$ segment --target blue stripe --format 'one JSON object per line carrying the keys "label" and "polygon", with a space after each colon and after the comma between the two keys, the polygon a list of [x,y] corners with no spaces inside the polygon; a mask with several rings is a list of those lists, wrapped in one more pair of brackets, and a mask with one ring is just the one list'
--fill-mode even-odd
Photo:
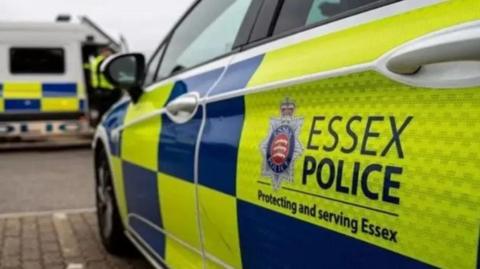
{"label": "blue stripe", "polygon": [[40,111],[40,100],[36,99],[18,99],[8,100],[9,99],[5,100],[5,111],[10,112],[8,111],[13,111],[17,112],[22,111],[20,112]]}
{"label": "blue stripe", "polygon": [[259,66],[263,59],[263,54],[234,64],[228,67],[227,71],[222,79],[217,85],[209,94],[209,96],[215,95],[227,92],[244,88],[248,83],[255,72]]}
{"label": "blue stripe", "polygon": [[[129,221],[131,228],[136,231],[150,248],[163,259],[165,258],[165,246],[166,244],[165,235],[161,232],[155,229],[149,225],[136,218],[130,218]],[[157,261],[162,263],[161,261]]]}
{"label": "blue stripe", "polygon": [[245,268],[369,268],[434,268],[419,261],[364,242],[275,212],[238,200],[237,207],[242,263]]}
{"label": "blue stripe", "polygon": [[[222,67],[197,75],[181,80],[180,83],[184,84],[184,89],[178,92],[180,93],[191,92],[195,91],[199,93],[201,97],[202,96],[206,95],[207,91],[211,88],[221,75],[225,68]],[[170,97],[175,99],[176,92]]]}
{"label": "blue stripe", "polygon": [[[163,229],[163,224],[160,211],[160,202],[158,188],[157,173],[122,160],[122,166],[127,207],[128,213],[138,215],[147,220],[154,225]],[[150,225],[134,217],[128,217],[129,224],[156,253],[162,257],[165,257],[165,235]]]}
{"label": "blue stripe", "polygon": [[159,227],[163,227],[160,211],[159,196],[158,197],[157,173],[130,163],[126,161],[122,161],[122,167],[125,187],[125,191],[128,210],[129,213],[133,213],[141,216]]}
{"label": "blue stripe", "polygon": [[[244,120],[244,97],[240,97],[224,101],[213,103],[207,105],[207,117],[200,147],[199,170],[199,183],[204,186],[211,188],[230,195],[235,196],[236,192],[236,173],[238,149]],[[244,88],[248,83],[263,59],[263,55],[260,55],[229,66],[225,74],[209,95],[214,95]]]}
{"label": "blue stripe", "polygon": [[45,97],[73,97],[77,96],[77,87],[76,83],[44,83],[46,84],[42,84],[42,96]]}
{"label": "blue stripe", "polygon": [[123,125],[124,120],[130,101],[126,101],[122,103],[117,103],[111,111],[107,114],[105,119],[102,123],[107,132],[110,148],[111,154],[115,156],[121,156],[121,133],[119,138],[117,142],[112,140],[112,130]]}
{"label": "blue stripe", "polygon": [[[190,182],[194,182],[194,160],[196,143],[203,115],[202,109],[199,109],[193,119],[184,124],[177,124],[171,121],[166,115],[162,115],[162,127],[160,137],[160,141],[158,153],[158,171]],[[170,95],[167,103],[188,92],[197,92],[203,97],[214,84],[222,74],[224,67],[187,78],[176,82]]]}
{"label": "blue stripe", "polygon": [[199,184],[206,186],[230,195],[235,196],[236,192],[236,173],[238,149],[244,120],[244,97],[239,97],[225,101],[212,103],[207,105],[207,117],[200,147],[199,170]]}
{"label": "blue stripe", "polygon": [[190,182],[194,182],[194,159],[196,142],[202,119],[202,109],[199,109],[193,119],[184,124],[178,124],[171,121],[169,117],[165,115],[162,115],[162,128],[160,137],[160,141],[158,153],[159,154],[158,159],[159,159],[158,166],[159,171]]}
{"label": "blue stripe", "polygon": [[204,96],[210,88],[211,88],[221,75],[224,69],[225,68],[220,68],[187,78],[182,80],[176,81],[171,93],[166,103],[168,104],[169,102],[186,93],[191,92],[199,92],[200,96]]}

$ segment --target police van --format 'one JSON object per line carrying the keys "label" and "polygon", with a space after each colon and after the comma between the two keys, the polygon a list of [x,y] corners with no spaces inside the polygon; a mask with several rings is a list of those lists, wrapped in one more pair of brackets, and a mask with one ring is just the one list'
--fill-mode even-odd
{"label": "police van", "polygon": [[81,17],[80,22],[76,23],[65,21],[65,16],[60,16],[60,21],[54,22],[0,22],[0,137],[1,141],[44,139],[55,136],[69,137],[73,135],[77,137],[92,135],[91,120],[91,115],[95,116],[95,111],[89,109],[91,87],[89,83],[89,72],[84,67],[90,57],[94,56],[98,49],[105,46],[110,46],[117,50],[121,46],[90,20],[86,17]]}
{"label": "police van", "polygon": [[140,53],[120,54],[108,59],[101,67],[111,82],[127,91],[131,98],[116,103],[97,130],[94,140],[98,214],[101,239],[111,253],[126,251],[131,241],[157,267],[190,268],[479,268],[480,200],[480,0],[202,0],[196,2],[180,20],[148,62]]}

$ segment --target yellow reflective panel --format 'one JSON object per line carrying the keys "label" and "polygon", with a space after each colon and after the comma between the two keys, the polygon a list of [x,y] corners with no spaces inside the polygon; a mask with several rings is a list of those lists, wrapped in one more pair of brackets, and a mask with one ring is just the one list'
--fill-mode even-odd
{"label": "yellow reflective panel", "polygon": [[205,262],[205,268],[212,269],[225,269],[225,266],[220,265],[220,264],[213,261],[207,258]]}
{"label": "yellow reflective panel", "polygon": [[123,175],[122,164],[122,160],[117,157],[110,155],[110,159],[111,169],[113,174],[113,178],[115,194],[117,203],[122,221],[125,227],[127,227],[127,214],[128,216],[127,208]]}
{"label": "yellow reflective panel", "polygon": [[182,244],[167,236],[166,238],[165,261],[167,265],[171,268],[184,268],[186,269],[191,268],[193,269],[202,268],[202,260],[201,255],[189,249],[184,247]]}
{"label": "yellow reflective panel", "polygon": [[202,186],[198,186],[201,215],[201,226],[203,230],[203,234],[205,249],[207,253],[235,268],[242,268],[241,257],[241,252],[239,242],[236,201],[236,198]]}
{"label": "yellow reflective panel", "polygon": [[170,176],[166,174],[160,173],[158,176],[158,187],[162,219],[164,227],[168,232],[189,245],[197,249],[200,249],[200,241],[198,227],[195,193],[195,184]]}
{"label": "yellow reflective panel", "polygon": [[[287,87],[245,96],[246,113],[239,151],[237,174],[237,194],[240,199],[325,228],[384,248],[442,268],[476,268],[480,220],[478,213],[480,206],[480,168],[479,164],[480,132],[480,88],[445,90],[410,87],[390,80],[372,71]],[[280,105],[288,98],[295,103],[294,117],[299,121],[299,155],[294,161],[293,182],[282,181],[277,191],[272,185],[274,180],[265,173],[265,153],[261,153],[262,145],[270,134],[272,118],[281,118]],[[281,205],[270,203],[274,198],[285,198],[289,201]],[[219,201],[216,206],[226,204]]]}
{"label": "yellow reflective panel", "polygon": [[158,145],[159,137],[161,125],[159,117],[154,117],[135,125],[130,126],[123,131],[121,140],[122,146],[121,151],[122,159],[152,171],[157,171]]}
{"label": "yellow reflective panel", "polygon": [[41,111],[44,112],[53,112],[74,111],[78,111],[79,109],[79,99],[75,97],[73,98],[66,98],[58,97],[56,98],[42,98],[41,101]]}
{"label": "yellow reflective panel", "polygon": [[163,226],[167,233],[166,260],[167,264],[173,268],[198,268],[202,264],[200,237],[198,229],[198,225],[195,194],[195,184],[161,173],[158,173],[158,189]]}
{"label": "yellow reflective panel", "polygon": [[4,99],[2,98],[0,98],[0,112],[4,112]]}
{"label": "yellow reflective panel", "polygon": [[374,61],[387,52],[411,40],[442,29],[462,23],[480,19],[480,0],[453,0],[442,2],[433,6],[429,6],[355,27],[322,36],[294,45],[267,53],[264,58],[259,68],[248,85],[255,86],[274,81],[283,80],[320,72]]}
{"label": "yellow reflective panel", "polygon": [[40,82],[5,82],[3,86],[3,97],[11,99],[37,99],[42,97],[42,86]]}
{"label": "yellow reflective panel", "polygon": [[170,95],[173,84],[167,84],[149,92],[146,92],[136,104],[130,103],[124,122],[127,127],[123,130],[121,139],[122,147],[121,153],[122,159],[145,168],[155,171],[158,169],[158,146],[161,128],[161,116],[159,115],[152,117],[129,126],[129,123],[133,122],[157,110],[162,108]]}

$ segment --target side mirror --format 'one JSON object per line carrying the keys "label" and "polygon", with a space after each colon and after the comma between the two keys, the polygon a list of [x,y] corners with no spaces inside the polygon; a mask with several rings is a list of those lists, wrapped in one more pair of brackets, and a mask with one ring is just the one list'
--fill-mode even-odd
{"label": "side mirror", "polygon": [[133,102],[137,102],[140,97],[143,93],[142,86],[145,74],[145,69],[146,67],[144,55],[139,53],[128,53],[115,55],[108,58],[101,64],[100,69],[110,83],[118,88],[125,89],[130,96]]}

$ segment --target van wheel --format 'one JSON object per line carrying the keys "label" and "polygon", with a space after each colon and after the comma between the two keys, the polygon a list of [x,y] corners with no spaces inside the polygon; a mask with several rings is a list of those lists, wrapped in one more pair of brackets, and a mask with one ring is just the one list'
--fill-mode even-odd
{"label": "van wheel", "polygon": [[105,152],[103,150],[97,155],[96,168],[96,204],[99,232],[102,243],[108,252],[115,255],[121,255],[126,254],[132,250],[133,248],[130,242],[126,237],[124,233],[124,229],[116,202],[113,186],[112,175]]}

